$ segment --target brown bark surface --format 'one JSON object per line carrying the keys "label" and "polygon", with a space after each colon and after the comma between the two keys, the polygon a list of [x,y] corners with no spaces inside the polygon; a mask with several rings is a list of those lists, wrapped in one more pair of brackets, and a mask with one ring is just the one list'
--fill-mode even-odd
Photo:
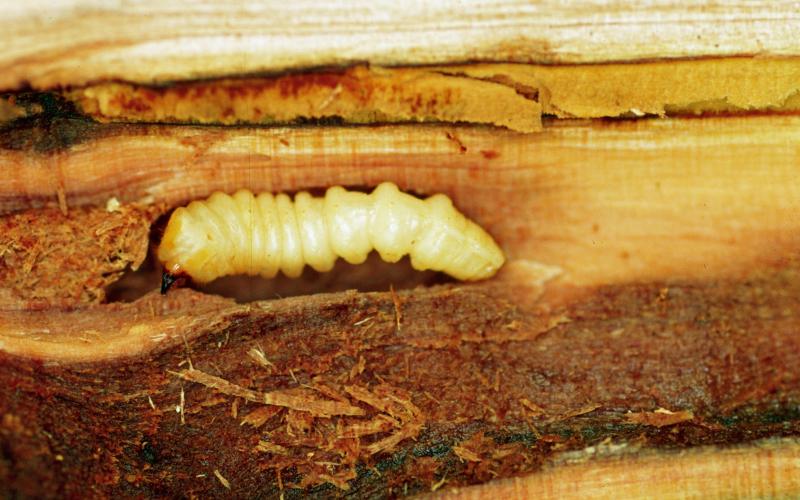
{"label": "brown bark surface", "polygon": [[[95,311],[96,329],[128,333],[79,339],[70,331],[88,330],[63,313],[50,320],[56,336],[36,335],[33,326],[46,324],[38,313],[19,312],[6,320],[20,327],[18,337],[5,334],[0,375],[0,479],[5,489],[29,496],[150,495],[248,496],[288,494],[383,496],[429,491],[445,478],[448,487],[536,471],[546,459],[594,444],[613,442],[658,449],[744,442],[767,436],[796,436],[800,430],[797,405],[800,400],[800,265],[787,259],[744,280],[635,284],[584,289],[551,287],[538,302],[522,301],[531,292],[507,283],[444,286],[397,293],[342,293],[239,305],[181,290]],[[115,344],[137,337],[140,343],[121,350]],[[92,311],[73,313],[91,322]],[[43,356],[59,345],[62,355]]]}
{"label": "brown bark surface", "polygon": [[150,225],[160,210],[155,206],[148,207],[129,205],[122,207],[112,202],[108,208],[78,207],[67,213],[58,209],[29,210],[0,218],[0,310],[18,308],[47,309],[68,308],[105,301],[107,287],[118,280],[128,268],[137,269],[145,259],[148,253]]}

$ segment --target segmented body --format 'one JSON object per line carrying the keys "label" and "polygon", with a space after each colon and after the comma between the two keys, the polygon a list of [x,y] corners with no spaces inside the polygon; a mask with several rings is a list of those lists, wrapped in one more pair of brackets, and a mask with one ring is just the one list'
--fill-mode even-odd
{"label": "segmented body", "polygon": [[492,277],[505,260],[503,253],[490,235],[455,209],[447,196],[438,194],[423,200],[402,192],[392,183],[384,182],[369,194],[336,187],[329,188],[324,197],[313,197],[307,192],[298,192],[293,202],[288,195],[264,193],[254,196],[250,191],[240,190],[232,196],[217,192],[204,201],[195,201],[174,211],[168,223],[157,254],[167,271],[174,274],[187,273],[195,282],[204,283],[225,275],[244,274],[274,277],[279,270],[290,277],[298,277],[306,264],[321,272],[329,271],[339,256],[351,264],[363,263],[374,248],[386,262],[395,262],[408,253],[414,269],[442,271],[460,280],[477,280]]}

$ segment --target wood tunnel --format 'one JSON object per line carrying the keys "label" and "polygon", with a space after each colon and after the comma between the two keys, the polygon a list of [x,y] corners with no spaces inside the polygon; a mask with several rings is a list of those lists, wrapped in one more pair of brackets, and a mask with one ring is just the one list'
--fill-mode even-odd
{"label": "wood tunnel", "polygon": [[[377,498],[410,496],[587,498],[789,497],[800,495],[800,219],[800,52],[789,2],[772,2],[769,13],[729,0],[701,8],[677,1],[651,2],[635,12],[615,1],[597,11],[579,2],[488,2],[464,7],[452,2],[403,9],[388,2],[317,5],[301,0],[294,5],[205,2],[110,9],[79,0],[48,8],[34,0],[0,20],[0,303],[0,494],[11,497],[336,497]],[[171,210],[217,191],[296,192],[340,185],[367,190],[385,180],[421,196],[442,193],[493,236],[509,259],[498,275],[483,282],[463,283],[372,259],[362,266],[339,265],[329,274],[306,272],[298,280],[229,280],[159,293],[161,270],[152,256]]]}

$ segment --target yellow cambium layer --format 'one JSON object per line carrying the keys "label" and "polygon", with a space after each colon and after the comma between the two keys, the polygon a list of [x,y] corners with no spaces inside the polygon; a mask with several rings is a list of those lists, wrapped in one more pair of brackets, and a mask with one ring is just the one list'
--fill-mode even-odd
{"label": "yellow cambium layer", "polygon": [[722,59],[679,60],[639,63],[583,65],[553,65],[495,64],[452,66],[432,68],[445,74],[500,81],[538,91],[543,113],[563,118],[637,117],[649,114],[662,116],[666,115],[756,111],[800,111],[800,58],[771,59],[751,58],[720,58]]}
{"label": "yellow cambium layer", "polygon": [[79,110],[101,121],[222,124],[281,124],[333,119],[347,123],[440,122],[496,125],[524,133],[541,130],[541,114],[564,118],[627,117],[800,110],[800,59],[723,58],[622,64],[544,66],[529,64],[485,64],[408,68],[355,67],[337,71],[295,73],[271,77],[180,82],[162,87],[117,83],[98,84],[65,92],[66,97],[76,103]]}

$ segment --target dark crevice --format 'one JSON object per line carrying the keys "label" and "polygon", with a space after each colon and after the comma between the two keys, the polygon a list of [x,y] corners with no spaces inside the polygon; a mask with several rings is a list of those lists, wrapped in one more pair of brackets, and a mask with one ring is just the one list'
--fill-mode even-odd
{"label": "dark crevice", "polygon": [[68,149],[75,145],[96,137],[100,134],[106,134],[119,129],[119,125],[104,125],[82,115],[76,108],[74,104],[55,92],[22,92],[14,94],[0,94],[0,99],[13,104],[23,115],[0,126],[0,148],[19,151],[33,151],[40,154],[46,154]]}
{"label": "dark crevice", "polygon": [[[225,276],[205,285],[198,285],[186,280],[184,285],[196,290],[233,299],[240,303],[322,293],[339,292],[353,289],[364,292],[410,289],[422,286],[431,286],[455,281],[443,274],[430,271],[421,272],[413,269],[407,257],[394,264],[383,261],[373,252],[365,263],[356,266],[339,259],[331,272],[321,273],[307,267],[299,278],[289,278],[281,274],[271,279],[253,276]],[[107,302],[132,302],[161,287],[162,283],[162,269],[151,256],[137,271],[129,270],[117,281],[107,288]],[[182,286],[180,281],[174,286]]]}

